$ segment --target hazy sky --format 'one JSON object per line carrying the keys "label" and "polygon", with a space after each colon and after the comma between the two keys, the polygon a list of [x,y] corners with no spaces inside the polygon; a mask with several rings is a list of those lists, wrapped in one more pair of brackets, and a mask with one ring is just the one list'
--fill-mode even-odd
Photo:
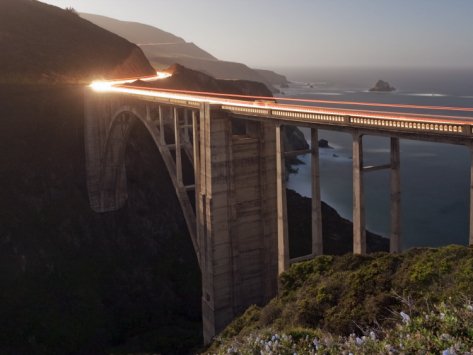
{"label": "hazy sky", "polygon": [[71,6],[78,11],[105,15],[119,19],[146,23],[170,32],[198,45],[220,59],[243,62],[253,66],[316,66],[321,65],[360,66],[473,66],[473,0],[133,0],[46,0],[45,2],[62,7]]}

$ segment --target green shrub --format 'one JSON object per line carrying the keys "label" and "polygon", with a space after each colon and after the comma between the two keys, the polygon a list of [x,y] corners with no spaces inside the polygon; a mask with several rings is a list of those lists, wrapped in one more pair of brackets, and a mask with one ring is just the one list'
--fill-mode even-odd
{"label": "green shrub", "polygon": [[[333,256],[321,256],[309,261],[293,265],[280,279],[280,296],[261,309],[251,308],[240,318],[234,321],[221,335],[220,339],[223,343],[227,339],[248,336],[256,331],[276,332],[290,336],[298,344],[300,337],[289,332],[293,329],[302,329],[306,332],[315,330],[324,332],[334,339],[352,334],[359,337],[366,335],[365,330],[381,327],[385,339],[393,339],[400,334],[413,334],[424,342],[431,342],[432,349],[445,349],[449,342],[440,340],[438,332],[446,332],[455,337],[471,337],[473,331],[460,322],[459,314],[464,311],[465,295],[473,294],[473,249],[460,246],[449,246],[440,249],[424,248],[413,249],[401,254],[380,253],[364,256],[355,255]],[[448,304],[453,313],[439,322],[437,318],[440,313],[443,302]],[[410,324],[399,323],[401,310],[413,316]],[[419,342],[405,339],[404,346],[408,349],[419,349]],[[432,322],[417,317],[430,312],[437,314]],[[432,304],[437,304],[433,311]],[[396,330],[400,326],[402,330]]]}
{"label": "green shrub", "polygon": [[208,353],[217,354],[343,354],[442,354],[448,355],[455,354],[470,354],[473,350],[473,307],[469,301],[461,305],[457,305],[442,303],[432,306],[429,311],[422,311],[414,310],[414,315],[410,316],[405,313],[396,313],[396,323],[391,327],[368,329],[358,336],[352,333],[346,336],[337,336],[319,329],[297,328],[292,328],[279,332],[271,328],[267,328],[252,332],[247,335],[228,339]]}

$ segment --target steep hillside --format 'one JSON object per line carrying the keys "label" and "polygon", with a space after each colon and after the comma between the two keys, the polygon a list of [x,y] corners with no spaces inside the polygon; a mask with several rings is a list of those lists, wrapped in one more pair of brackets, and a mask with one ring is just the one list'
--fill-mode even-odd
{"label": "steep hillside", "polygon": [[[179,54],[179,56],[171,56],[161,55],[159,52],[159,47],[155,46],[153,50],[149,49],[148,46],[142,47],[147,57],[154,66],[158,68],[162,68],[177,63],[191,69],[200,71],[219,79],[242,80],[250,80],[264,83],[272,92],[279,92],[265,76],[261,75],[256,71],[241,63],[216,60],[210,60],[196,57],[184,56]],[[276,79],[270,81],[278,81]]]}
{"label": "steep hillside", "polygon": [[153,74],[153,69],[139,48],[135,45],[81,18],[72,11],[68,11],[33,0],[0,0],[0,82],[89,82],[94,78],[111,78],[126,77]]}
{"label": "steep hillside", "polygon": [[296,352],[306,354],[346,354],[350,353],[371,354],[469,354],[473,345],[473,309],[471,295],[473,291],[473,249],[461,246],[449,246],[437,249],[413,249],[397,255],[383,253],[367,256],[346,255],[341,257],[321,256],[311,261],[293,265],[280,279],[280,295],[263,308],[252,307],[223,331],[210,350],[209,354],[248,353],[257,353],[292,354]]}
{"label": "steep hillside", "polygon": [[0,354],[80,354],[145,353],[186,354],[193,346],[201,344],[201,298],[200,271],[173,186],[156,146],[143,125],[137,124],[131,133],[126,153],[129,198],[125,207],[115,212],[96,214],[90,209],[86,187],[83,127],[83,88],[63,85],[0,85],[0,116],[1,120],[0,143],[0,298]]}
{"label": "steep hillside", "polygon": [[[162,43],[140,44],[140,47],[148,58],[163,58],[163,61],[165,60],[164,58],[169,58],[170,65],[175,63],[170,59],[175,58],[183,58],[208,61],[213,62],[217,62],[218,60],[207,52],[203,50],[198,47],[193,43],[181,42],[183,43]],[[156,63],[157,68],[158,67],[162,66],[164,62],[160,63]]]}
{"label": "steep hillside", "polygon": [[202,72],[190,69],[178,64],[174,64],[165,70],[173,75],[168,78],[153,82],[139,82],[141,86],[162,88],[171,89],[177,89],[203,91],[222,93],[237,94],[261,96],[272,96],[271,91],[263,83],[247,80],[229,80],[217,79]]}
{"label": "steep hillside", "polygon": [[287,87],[289,83],[289,82],[285,76],[270,70],[260,69],[255,69],[255,72],[256,71],[270,83],[274,86]]}
{"label": "steep hillside", "polygon": [[139,45],[154,67],[161,69],[169,66],[175,63],[180,64],[186,67],[206,73],[216,78],[223,79],[230,79],[249,80],[262,82],[274,92],[278,91],[273,85],[287,84],[287,79],[278,74],[268,71],[253,70],[244,64],[233,62],[219,60],[207,52],[196,46],[195,44],[186,42],[182,39],[157,28],[142,24],[131,22],[121,21],[107,17],[89,14],[81,14],[82,17]]}

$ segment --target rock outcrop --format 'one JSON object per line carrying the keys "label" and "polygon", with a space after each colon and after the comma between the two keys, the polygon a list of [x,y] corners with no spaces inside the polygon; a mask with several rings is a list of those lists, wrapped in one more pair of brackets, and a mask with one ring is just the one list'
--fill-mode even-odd
{"label": "rock outcrop", "polygon": [[373,87],[368,91],[375,92],[389,92],[397,90],[393,87],[387,82],[382,80],[378,80],[374,87]]}
{"label": "rock outcrop", "polygon": [[319,148],[325,148],[332,149],[332,148],[329,144],[329,142],[325,139],[319,139],[318,144]]}
{"label": "rock outcrop", "polygon": [[187,68],[179,64],[174,64],[165,70],[173,75],[168,78],[153,82],[135,82],[141,86],[148,87],[170,89],[204,91],[218,93],[223,93],[244,95],[263,96],[267,97],[272,96],[271,91],[262,83],[254,81],[244,80],[229,80],[217,79],[205,73]]}

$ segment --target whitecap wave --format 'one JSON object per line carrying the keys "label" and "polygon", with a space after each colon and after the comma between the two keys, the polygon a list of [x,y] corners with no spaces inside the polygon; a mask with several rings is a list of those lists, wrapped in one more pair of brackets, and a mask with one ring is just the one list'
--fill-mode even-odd
{"label": "whitecap wave", "polygon": [[437,154],[433,153],[424,152],[420,152],[418,153],[413,153],[407,154],[410,156],[408,157],[421,158],[434,158],[438,156]]}
{"label": "whitecap wave", "polygon": [[386,148],[374,148],[372,149],[366,149],[365,152],[368,153],[378,154],[383,153],[390,153],[390,149]]}
{"label": "whitecap wave", "polygon": [[410,96],[427,97],[445,97],[449,95],[434,93],[407,93],[402,95]]}
{"label": "whitecap wave", "polygon": [[335,92],[307,92],[306,95],[311,95],[315,96],[315,95],[332,96],[341,96],[342,94],[343,93]]}

